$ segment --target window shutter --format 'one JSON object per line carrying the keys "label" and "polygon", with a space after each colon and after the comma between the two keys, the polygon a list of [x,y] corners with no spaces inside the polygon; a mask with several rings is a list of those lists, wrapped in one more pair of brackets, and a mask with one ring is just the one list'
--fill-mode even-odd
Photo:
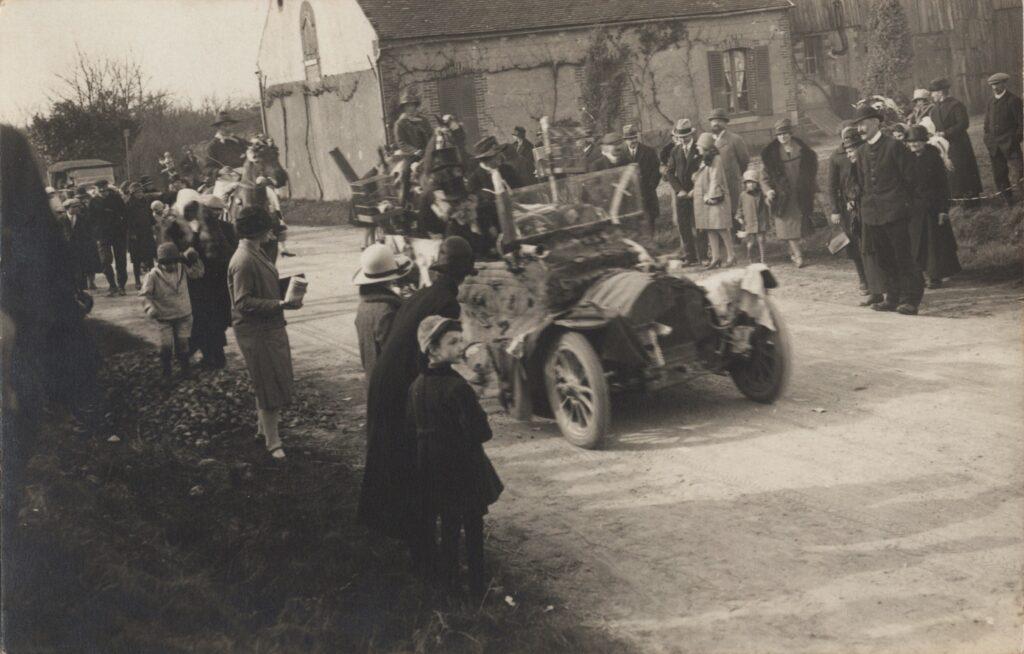
{"label": "window shutter", "polygon": [[754,73],[751,77],[750,91],[756,113],[760,115],[770,115],[774,114],[773,107],[771,77],[771,71],[768,46],[759,46],[749,51],[753,56],[753,61],[750,68]]}
{"label": "window shutter", "polygon": [[727,98],[727,89],[722,51],[707,51],[711,97],[712,99],[712,107],[716,109],[728,109],[729,104]]}

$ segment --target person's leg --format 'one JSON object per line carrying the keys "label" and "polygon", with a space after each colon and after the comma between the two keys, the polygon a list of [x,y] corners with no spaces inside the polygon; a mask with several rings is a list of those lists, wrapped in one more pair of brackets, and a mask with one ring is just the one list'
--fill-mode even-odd
{"label": "person's leg", "polygon": [[464,525],[466,540],[467,561],[469,576],[469,588],[472,597],[477,600],[482,600],[487,588],[484,561],[483,534],[483,515],[467,515],[464,519]]}
{"label": "person's leg", "polygon": [[1012,205],[1013,201],[1012,194],[1009,190],[1010,185],[1009,176],[1009,168],[1007,159],[1001,151],[998,150],[990,154],[990,158],[995,186],[997,190],[1008,204]]}
{"label": "person's leg", "polygon": [[114,260],[116,268],[116,275],[118,288],[123,294],[128,277],[127,266],[127,258],[126,243],[122,241],[115,241],[113,248]]}
{"label": "person's leg", "polygon": [[171,367],[175,337],[173,325],[167,322],[156,322],[157,326],[159,339],[159,348],[163,379],[170,379],[172,372]]}
{"label": "person's leg", "polygon": [[759,259],[760,263],[765,264],[765,255],[766,235],[763,233],[758,233],[757,237],[757,241],[759,253]]}
{"label": "person's leg", "polygon": [[906,220],[900,220],[887,224],[886,229],[892,249],[900,293],[899,298],[899,312],[909,314],[915,314],[924,294],[924,285],[922,273],[913,257],[909,229]]}
{"label": "person's leg", "polygon": [[271,410],[259,409],[260,417],[260,421],[263,425],[266,447],[268,451],[273,453],[276,458],[284,458],[284,453],[282,447],[282,442],[279,433],[280,409]]}
{"label": "person's leg", "polygon": [[899,303],[900,291],[898,280],[898,271],[895,264],[895,256],[888,235],[886,225],[864,225],[864,235],[873,254],[873,259],[881,273],[884,296],[884,302],[873,304],[872,308],[882,311],[890,311],[895,310]]}
{"label": "person's leg", "polygon": [[100,244],[98,248],[101,265],[103,265],[102,272],[108,283],[108,292],[112,295],[116,294],[117,286],[113,263],[113,259],[112,246],[105,244]]}
{"label": "person's leg", "polygon": [[445,512],[441,514],[441,536],[440,551],[438,561],[439,567],[438,571],[445,586],[450,591],[458,590],[458,550],[460,533],[462,526],[462,518],[459,514]]}
{"label": "person's leg", "polygon": [[191,315],[173,322],[175,333],[175,342],[177,350],[177,355],[183,378],[187,378],[191,377],[190,364],[189,340],[191,333],[192,319]]}
{"label": "person's leg", "polygon": [[799,241],[799,239],[788,239],[787,243],[793,263],[799,268],[803,266],[803,259]]}
{"label": "person's leg", "polygon": [[711,252],[709,265],[720,263],[720,249],[718,237],[716,230],[704,230],[707,237]]}
{"label": "person's leg", "polygon": [[719,235],[723,242],[726,255],[725,265],[733,265],[735,262],[735,257],[733,237],[731,230],[728,229],[719,231]]}

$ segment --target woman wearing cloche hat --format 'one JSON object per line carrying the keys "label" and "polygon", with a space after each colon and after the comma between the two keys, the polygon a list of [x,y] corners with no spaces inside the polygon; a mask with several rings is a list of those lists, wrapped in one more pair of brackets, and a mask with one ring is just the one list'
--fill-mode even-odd
{"label": "woman wearing cloche hat", "polygon": [[784,118],[775,124],[775,139],[762,150],[761,155],[764,171],[764,185],[767,190],[766,194],[772,206],[776,237],[787,242],[793,263],[800,269],[804,264],[800,245],[800,240],[813,210],[818,164],[818,158],[814,150],[792,134],[793,126],[789,118]]}
{"label": "woman wearing cloche hat", "polygon": [[401,297],[394,290],[394,283],[406,278],[413,267],[412,263],[406,256],[393,254],[388,245],[374,244],[363,250],[360,260],[360,267],[353,279],[353,284],[359,287],[360,303],[356,314],[355,323],[360,352],[360,356],[367,384],[389,331],[393,318],[401,303]]}

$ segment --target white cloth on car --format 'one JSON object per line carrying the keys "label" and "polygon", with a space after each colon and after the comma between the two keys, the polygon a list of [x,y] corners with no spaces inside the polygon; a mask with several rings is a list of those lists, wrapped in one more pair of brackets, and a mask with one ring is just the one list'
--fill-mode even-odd
{"label": "white cloth on car", "polygon": [[769,270],[765,264],[752,264],[742,268],[725,270],[699,283],[705,288],[709,301],[721,320],[725,322],[732,321],[739,312],[746,313],[757,323],[773,331],[776,329],[767,301],[767,290],[764,285],[763,272]]}

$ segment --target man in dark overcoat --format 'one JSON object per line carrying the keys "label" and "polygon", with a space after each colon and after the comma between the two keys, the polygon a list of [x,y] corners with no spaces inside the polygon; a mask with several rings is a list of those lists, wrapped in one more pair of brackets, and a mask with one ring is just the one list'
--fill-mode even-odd
{"label": "man in dark overcoat", "polygon": [[468,192],[477,198],[477,222],[481,231],[493,240],[501,233],[494,183],[495,173],[499,175],[506,186],[513,189],[521,187],[523,183],[514,167],[505,161],[504,149],[492,135],[481,139],[474,145],[472,158],[476,163],[466,177],[466,187]]}
{"label": "man in dark overcoat", "polygon": [[94,235],[103,268],[102,271],[108,282],[108,295],[126,295],[125,285],[128,277],[127,268],[127,219],[126,206],[120,195],[110,189],[108,180],[102,179],[96,182],[97,195],[89,201],[88,208],[89,219],[95,231]]}
{"label": "man in dark overcoat", "polygon": [[949,180],[952,198],[975,198],[980,196],[982,188],[979,170],[974,152],[967,130],[969,126],[969,117],[967,109],[963,103],[949,95],[950,81],[944,78],[931,81],[929,88],[935,103],[930,113],[938,135],[944,137],[949,143],[949,157],[953,165],[953,170]]}
{"label": "man in dark overcoat", "polygon": [[842,143],[831,155],[828,161],[828,182],[830,211],[830,223],[841,226],[850,241],[846,248],[847,255],[854,264],[856,269],[862,294],[870,296],[869,286],[861,253],[859,225],[855,225],[856,207],[860,194],[859,183],[856,178],[853,162],[847,152],[849,148],[856,148],[863,144],[856,127],[844,126],[841,132]]}
{"label": "man in dark overcoat", "polygon": [[639,172],[639,182],[644,213],[646,218],[650,237],[654,237],[657,221],[660,211],[657,190],[661,180],[660,165],[657,152],[652,147],[640,142],[640,133],[634,125],[628,124],[623,127],[623,139],[626,145],[622,150],[622,164],[637,164]]}
{"label": "man in dark overcoat", "polygon": [[215,180],[218,172],[222,167],[237,168],[243,165],[248,145],[246,141],[232,133],[231,126],[238,123],[227,111],[218,112],[217,119],[211,124],[216,130],[214,137],[208,143],[206,147],[204,170],[207,176],[212,176]]}
{"label": "man in dark overcoat", "polygon": [[518,126],[513,129],[514,140],[507,149],[511,163],[515,169],[520,180],[524,186],[537,183],[535,174],[534,145],[527,139],[525,128]]}
{"label": "man in dark overcoat", "polygon": [[706,237],[700,238],[694,224],[693,187],[693,175],[700,168],[701,158],[695,143],[696,132],[689,119],[679,119],[672,130],[673,146],[669,152],[666,164],[665,178],[672,188],[676,223],[680,238],[680,248],[684,257],[683,264],[698,264],[703,258],[706,247]]}
{"label": "man in dark overcoat", "polygon": [[71,198],[63,202],[64,214],[59,218],[65,239],[68,241],[71,257],[70,266],[73,272],[77,290],[85,290],[89,279],[97,271],[98,265],[96,243],[94,239],[92,226],[89,222],[84,203],[78,198]]}
{"label": "man in dark overcoat", "polygon": [[140,183],[133,183],[129,188],[129,195],[126,205],[126,222],[128,237],[128,251],[131,259],[136,290],[141,289],[141,275],[151,269],[156,253],[156,244],[154,238],[154,221],[150,207],[152,201],[155,197],[147,197]]}
{"label": "man in dark overcoat", "polygon": [[423,512],[415,474],[417,451],[416,435],[405,422],[409,387],[419,374],[423,362],[417,339],[417,330],[424,317],[435,315],[458,319],[461,312],[457,297],[460,285],[468,275],[476,274],[473,253],[468,243],[460,237],[450,237],[443,241],[437,262],[431,269],[437,274],[431,285],[420,290],[403,303],[394,316],[391,328],[369,380],[367,403],[367,453],[357,517],[359,522],[384,535],[407,540],[415,567],[422,569],[427,563],[428,552],[423,549],[423,527],[416,520]]}
{"label": "man in dark overcoat", "polygon": [[857,151],[856,168],[862,187],[860,215],[864,228],[865,249],[876,257],[878,264],[886,274],[884,301],[870,306],[877,311],[897,311],[902,314],[913,315],[917,313],[924,289],[922,275],[912,255],[909,227],[909,202],[913,192],[913,157],[906,146],[881,132],[882,114],[872,107],[865,106],[858,110],[855,121],[865,142]]}
{"label": "man in dark overcoat", "polygon": [[[1004,73],[997,73],[987,78],[994,94],[988,104],[984,126],[984,141],[989,153],[996,187],[1010,206],[1015,202],[1011,185],[1019,184],[1024,174],[1024,157],[1022,153],[1021,142],[1024,137],[1024,106],[1020,97],[1007,90],[1008,75]],[[1013,174],[1012,181],[1010,175],[1011,170]]]}

